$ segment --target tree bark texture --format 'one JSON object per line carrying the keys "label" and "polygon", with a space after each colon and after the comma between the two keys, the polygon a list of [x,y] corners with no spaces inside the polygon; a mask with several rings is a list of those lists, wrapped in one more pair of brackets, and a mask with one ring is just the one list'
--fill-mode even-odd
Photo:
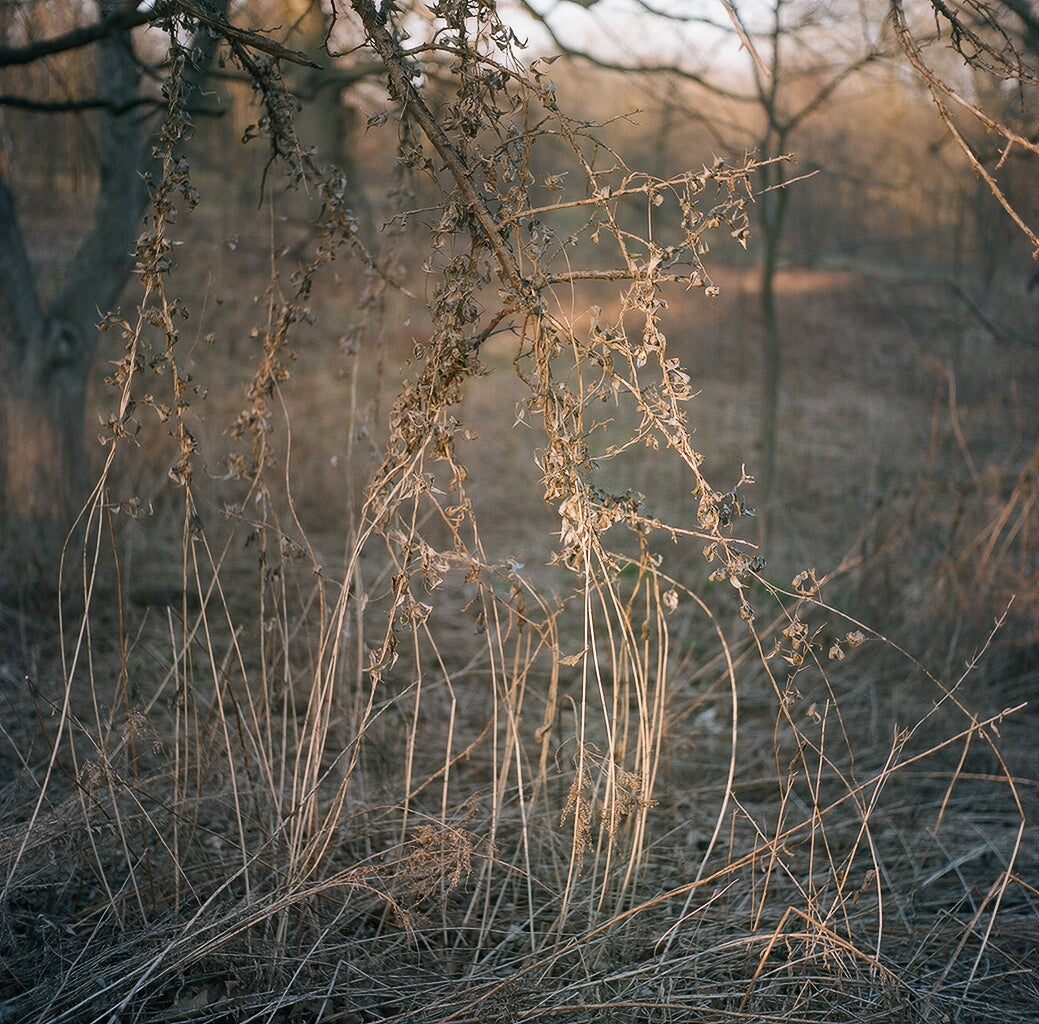
{"label": "tree bark texture", "polygon": [[[146,196],[141,178],[141,133],[135,106],[141,73],[128,32],[104,37],[97,44],[98,97],[105,105],[96,121],[99,180],[93,223],[72,259],[49,309],[42,309],[8,186],[0,180],[0,468],[0,585],[6,592],[54,591],[62,547],[74,522],[85,489],[84,412],[89,371],[97,345],[97,322],[115,303],[131,271],[137,229]],[[102,17],[120,6],[112,0],[99,4]]]}
{"label": "tree bark texture", "polygon": [[[86,478],[83,441],[84,406],[89,367],[96,343],[95,314],[87,315],[85,302],[74,303],[72,294],[63,286],[64,300],[45,312],[40,305],[7,184],[0,180],[0,588],[5,596],[22,596],[35,591],[54,591],[62,546],[74,520]],[[103,289],[90,289],[102,299]],[[71,315],[69,320],[60,315],[59,310]]]}
{"label": "tree bark texture", "polygon": [[84,406],[89,359],[85,357],[81,335],[59,322],[43,319],[35,337],[26,337],[21,352],[3,360],[0,384],[0,503],[0,584],[7,593],[54,592],[62,548],[76,515],[87,478],[83,441]]}

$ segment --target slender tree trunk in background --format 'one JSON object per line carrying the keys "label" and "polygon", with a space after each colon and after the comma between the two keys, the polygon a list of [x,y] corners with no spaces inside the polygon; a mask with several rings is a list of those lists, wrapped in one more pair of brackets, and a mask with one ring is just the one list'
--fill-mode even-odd
{"label": "slender tree trunk in background", "polygon": [[[779,256],[789,194],[783,186],[785,179],[782,162],[775,162],[763,168],[759,206],[763,248],[760,272],[760,307],[762,322],[763,368],[763,391],[761,415],[761,464],[757,479],[757,491],[759,544],[765,545],[769,535],[771,506],[777,476],[780,388],[782,365],[782,343],[775,291],[776,276],[779,268]],[[783,154],[787,136],[781,131],[770,132],[762,148],[764,159],[775,159]]]}
{"label": "slender tree trunk in background", "polygon": [[[799,5],[783,0],[773,0],[771,27],[767,34],[768,62],[753,61],[757,100],[765,119],[764,130],[758,144],[758,157],[764,162],[757,199],[758,222],[762,240],[760,309],[762,321],[763,364],[763,392],[761,416],[761,463],[756,474],[759,538],[762,548],[767,544],[779,461],[779,421],[783,357],[781,330],[776,303],[775,285],[789,204],[785,159],[792,134],[805,119],[824,106],[843,82],[857,69],[873,60],[881,52],[872,48],[860,59],[825,75],[821,85],[814,85],[808,99],[793,109],[782,99],[791,91],[786,85],[797,81],[796,68],[789,79],[784,60],[786,37],[800,25],[810,25],[813,5]],[[794,11],[794,18],[788,27],[786,14]]]}
{"label": "slender tree trunk in background", "polygon": [[[339,164],[343,151],[343,110],[337,91],[332,85],[332,78],[319,69],[292,66],[287,72],[292,90],[305,100],[296,118],[297,134],[303,144],[317,148],[319,160]],[[326,17],[320,0],[278,0],[284,11],[284,25],[292,28],[285,39],[287,44],[305,53],[317,63],[328,60],[324,48],[325,37],[328,29]]]}
{"label": "slender tree trunk in background", "polygon": [[759,543],[764,546],[769,534],[771,504],[776,474],[781,361],[779,327],[775,301],[776,246],[766,239],[766,253],[762,262],[760,286],[760,307],[762,319],[763,369],[763,390],[761,414],[761,469],[758,478],[758,515]]}

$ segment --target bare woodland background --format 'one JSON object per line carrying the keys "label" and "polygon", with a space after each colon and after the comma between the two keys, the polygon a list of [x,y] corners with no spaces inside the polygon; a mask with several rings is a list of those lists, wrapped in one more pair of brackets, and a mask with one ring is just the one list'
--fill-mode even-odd
{"label": "bare woodland background", "polygon": [[[669,5],[660,16],[644,3],[341,5],[252,0],[238,4],[103,5],[102,16],[131,18],[142,77],[130,109],[107,100],[94,44],[17,61],[37,44],[99,23],[95,6],[15,2],[2,7],[2,177],[29,270],[6,248],[0,351],[6,474],[0,664],[0,1021],[1032,1020],[1039,1009],[1035,720],[1039,594],[1036,554],[1039,393],[1034,74],[1039,16],[1029,3]],[[132,275],[111,301],[71,294],[70,275],[107,176],[120,173],[137,244]],[[104,164],[125,117],[148,131],[131,175]],[[82,370],[83,416],[23,383],[56,367],[73,392]],[[25,295],[28,280],[49,333],[23,355],[13,332]],[[130,179],[148,186],[139,224]]]}

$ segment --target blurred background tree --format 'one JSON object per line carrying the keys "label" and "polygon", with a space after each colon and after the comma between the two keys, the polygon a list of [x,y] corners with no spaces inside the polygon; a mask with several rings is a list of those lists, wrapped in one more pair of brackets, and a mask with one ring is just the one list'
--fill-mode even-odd
{"label": "blurred background tree", "polygon": [[[657,153],[687,152],[695,125],[700,131],[698,159],[749,152],[764,163],[757,184],[755,228],[750,250],[758,267],[763,389],[756,474],[760,540],[765,544],[777,464],[778,422],[785,333],[776,306],[776,275],[784,265],[897,264],[919,271],[966,277],[985,295],[999,274],[1021,274],[1023,239],[1034,244],[1035,200],[1027,156],[1035,156],[1036,114],[1034,99],[1037,16],[1026,1],[913,4],[908,14],[898,0],[840,0],[824,3],[778,0],[763,4],[633,4],[644,14],[670,24],[675,39],[706,37],[717,45],[674,47],[673,63],[661,63],[648,47],[626,46],[607,26],[617,9],[600,6],[590,13],[582,36],[568,35],[558,5],[523,3],[547,28],[554,45],[579,62],[643,77],[639,98],[659,120]],[[971,123],[958,132],[964,111],[951,112],[941,97],[972,95]],[[922,101],[929,88],[944,125],[943,132]],[[999,165],[992,175],[969,173],[987,165]],[[993,216],[993,196],[1009,216]],[[930,69],[920,49],[938,56]],[[993,146],[993,132],[1005,145]]]}
{"label": "blurred background tree", "polygon": [[[84,457],[85,401],[102,317],[114,308],[133,268],[133,255],[148,194],[144,177],[153,159],[148,137],[156,113],[163,105],[153,77],[158,73],[156,56],[134,39],[133,31],[160,17],[160,8],[103,0],[95,5],[5,4],[0,30],[4,153],[0,168],[0,531],[0,589],[27,594],[53,593],[61,550],[82,501],[89,478]],[[32,259],[22,225],[43,211],[64,208],[69,198],[80,208],[72,222],[91,217],[89,229],[69,232],[69,248],[45,262]],[[192,68],[183,81],[186,89],[199,95],[218,40],[204,25],[196,23],[197,33],[183,41]]]}

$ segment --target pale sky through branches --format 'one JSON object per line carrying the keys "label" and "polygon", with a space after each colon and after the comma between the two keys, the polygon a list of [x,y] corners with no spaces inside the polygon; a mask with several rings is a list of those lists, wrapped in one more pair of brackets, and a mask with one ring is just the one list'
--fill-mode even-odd
{"label": "pale sky through branches", "polygon": [[[671,66],[700,70],[741,57],[723,4],[717,0],[598,0],[587,8],[572,0],[529,0],[529,6],[539,12],[559,41],[603,61],[628,65]],[[551,52],[558,50],[543,27],[530,20],[529,38],[532,48]],[[520,16],[515,23],[521,34],[526,32],[522,12],[516,11]]]}

